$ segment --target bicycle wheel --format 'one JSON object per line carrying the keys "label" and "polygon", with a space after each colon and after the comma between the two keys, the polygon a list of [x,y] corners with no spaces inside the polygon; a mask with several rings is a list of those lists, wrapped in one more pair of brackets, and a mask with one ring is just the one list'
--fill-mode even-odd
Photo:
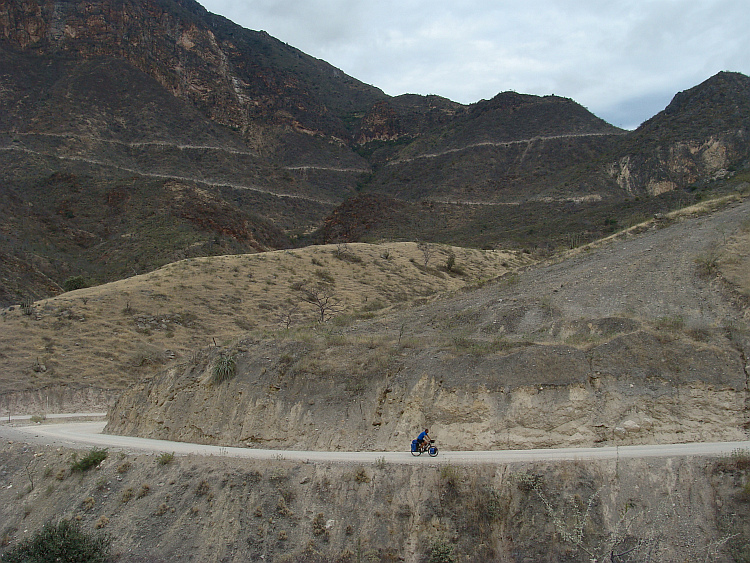
{"label": "bicycle wheel", "polygon": [[436,457],[438,454],[438,448],[434,446],[431,446],[428,451],[429,456],[432,457]]}
{"label": "bicycle wheel", "polygon": [[411,450],[411,454],[414,456],[420,456],[422,452],[421,453],[421,449],[417,448],[418,449]]}

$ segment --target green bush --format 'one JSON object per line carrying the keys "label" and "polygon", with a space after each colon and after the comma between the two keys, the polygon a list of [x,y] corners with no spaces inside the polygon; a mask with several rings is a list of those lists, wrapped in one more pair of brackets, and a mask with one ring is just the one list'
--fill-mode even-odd
{"label": "green bush", "polygon": [[76,471],[85,471],[100,464],[106,458],[108,454],[106,449],[93,448],[88,454],[79,460],[76,460],[76,454],[73,455],[73,460],[71,464],[71,470]]}
{"label": "green bush", "polygon": [[47,524],[37,533],[0,557],[0,561],[4,563],[35,563],[50,562],[73,563],[105,563],[109,551],[111,540],[107,534],[93,535],[82,532],[78,523],[62,519],[58,524]]}
{"label": "green bush", "polygon": [[438,541],[431,545],[429,560],[428,558],[429,563],[456,563],[456,557],[454,553],[454,546],[445,541]]}
{"label": "green bush", "polygon": [[165,465],[169,464],[173,461],[174,457],[174,452],[170,453],[166,452],[164,452],[157,457],[156,460],[159,465]]}
{"label": "green bush", "polygon": [[84,276],[73,276],[68,278],[63,282],[62,287],[66,292],[84,288],[89,286],[88,285],[83,277]]}

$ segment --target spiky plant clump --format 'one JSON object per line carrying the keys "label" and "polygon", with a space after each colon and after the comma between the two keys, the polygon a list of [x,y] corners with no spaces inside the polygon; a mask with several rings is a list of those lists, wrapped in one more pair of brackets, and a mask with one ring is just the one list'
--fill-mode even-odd
{"label": "spiky plant clump", "polygon": [[21,310],[23,314],[29,316],[33,314],[34,308],[34,300],[30,297],[24,297],[20,305]]}
{"label": "spiky plant clump", "polygon": [[236,362],[234,354],[226,354],[222,353],[219,357],[213,369],[213,381],[216,383],[221,383],[234,377],[236,370]]}

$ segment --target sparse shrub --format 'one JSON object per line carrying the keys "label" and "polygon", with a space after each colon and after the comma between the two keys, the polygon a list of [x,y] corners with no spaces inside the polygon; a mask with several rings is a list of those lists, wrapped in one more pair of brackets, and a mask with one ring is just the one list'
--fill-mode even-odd
{"label": "sparse shrub", "polygon": [[282,497],[286,503],[291,503],[296,497],[296,493],[291,487],[287,486],[282,486],[284,487],[279,487],[279,492]]}
{"label": "sparse shrub", "polygon": [[131,467],[131,463],[126,461],[119,466],[118,465],[117,472],[121,474],[122,474],[127,472]]}
{"label": "sparse shrub", "polygon": [[444,540],[438,540],[431,544],[428,562],[431,563],[456,563],[456,558],[453,545]]}
{"label": "sparse shrub", "polygon": [[578,247],[583,243],[584,237],[584,233],[568,233],[568,245],[570,249],[574,249]]}
{"label": "sparse shrub", "polygon": [[122,493],[121,500],[122,503],[126,503],[130,501],[133,497],[135,493],[133,488],[132,487],[127,489]]}
{"label": "sparse shrub", "polygon": [[716,249],[710,249],[710,250],[694,259],[695,261],[699,275],[703,277],[713,277],[718,272],[719,264],[721,256],[719,251]]}
{"label": "sparse shrub", "polygon": [[226,354],[222,353],[219,357],[213,369],[213,381],[216,383],[221,383],[233,378],[235,376],[236,368],[235,354]]}
{"label": "sparse shrub", "polygon": [[210,485],[209,484],[206,480],[202,480],[197,487],[195,492],[196,496],[203,496],[207,495],[210,489]]}
{"label": "sparse shrub", "polygon": [[140,490],[137,495],[137,498],[140,499],[146,496],[150,491],[150,486],[147,484],[143,484]]}
{"label": "sparse shrub", "polygon": [[28,316],[32,315],[33,311],[34,302],[31,297],[24,297],[21,302],[20,306],[21,310],[24,315]]}
{"label": "sparse shrub", "polygon": [[379,457],[378,459],[377,457],[375,464],[376,468],[381,469],[379,470],[385,469],[385,468],[387,464],[385,457]]}
{"label": "sparse shrub", "polygon": [[281,516],[288,516],[292,514],[292,511],[288,507],[286,502],[283,496],[280,496],[277,501],[276,510],[277,514]]}
{"label": "sparse shrub", "polygon": [[312,531],[315,536],[321,536],[327,532],[325,525],[326,521],[325,517],[323,513],[318,513],[314,518],[312,522]]}
{"label": "sparse shrub", "polygon": [[456,264],[456,259],[455,254],[451,252],[448,256],[446,260],[444,268],[446,272],[462,276],[466,274],[465,270],[460,266]]}
{"label": "sparse shrub", "polygon": [[156,457],[157,464],[162,465],[166,465],[170,464],[173,460],[175,455],[174,452],[171,453],[165,452]]}
{"label": "sparse shrub", "polygon": [[108,535],[93,535],[83,532],[78,523],[62,519],[59,523],[46,525],[32,537],[22,542],[15,548],[3,554],[1,561],[5,563],[18,563],[52,561],[66,563],[103,563],[108,556],[111,540]]}
{"label": "sparse shrub", "polygon": [[45,415],[32,415],[30,421],[36,423],[40,423],[47,419]]}
{"label": "sparse shrub", "polygon": [[750,450],[743,448],[737,448],[732,451],[731,456],[732,461],[738,470],[745,470],[750,469]]}
{"label": "sparse shrub", "polygon": [[75,471],[85,471],[100,464],[103,460],[107,458],[108,453],[106,449],[93,448],[88,454],[79,460],[76,460],[76,455],[74,452],[70,470]]}
{"label": "sparse shrub", "polygon": [[518,488],[522,491],[527,492],[542,488],[544,484],[543,476],[537,474],[523,473],[519,474],[513,475],[513,479],[516,481]]}
{"label": "sparse shrub", "polygon": [[90,496],[85,499],[84,500],[82,504],[83,505],[83,509],[88,511],[89,510],[93,509],[95,505],[95,499]]}
{"label": "sparse shrub", "polygon": [[155,515],[160,516],[164,515],[169,509],[168,505],[166,503],[162,503],[157,509],[155,512]]}
{"label": "sparse shrub", "polygon": [[359,467],[355,472],[354,478],[356,482],[361,483],[370,483],[371,479],[364,467]]}
{"label": "sparse shrub", "polygon": [[108,525],[109,521],[109,518],[103,515],[99,518],[99,519],[95,525],[95,529],[99,529],[103,528]]}
{"label": "sparse shrub", "polygon": [[440,478],[447,491],[452,494],[457,494],[459,489],[462,478],[461,470],[455,466],[449,465],[445,465],[440,467]]}
{"label": "sparse shrub", "polygon": [[445,268],[446,266],[446,271],[451,272],[455,266],[455,264],[456,258],[454,253],[450,253],[447,258],[446,261]]}

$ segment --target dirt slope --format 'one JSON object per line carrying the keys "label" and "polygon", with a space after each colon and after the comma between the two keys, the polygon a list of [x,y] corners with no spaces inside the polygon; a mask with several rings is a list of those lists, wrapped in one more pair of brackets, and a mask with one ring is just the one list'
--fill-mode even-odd
{"label": "dirt slope", "polygon": [[586,562],[622,553],[621,561],[657,560],[666,563],[708,560],[723,563],[740,560],[748,540],[748,506],[743,488],[749,470],[747,453],[719,459],[668,458],[664,459],[518,463],[498,465],[457,465],[430,459],[420,466],[383,463],[300,463],[282,459],[259,461],[220,457],[176,456],[169,464],[158,463],[159,456],[112,451],[100,466],[82,473],[71,471],[71,450],[4,442],[0,447],[0,554],[34,534],[45,522],[62,518],[77,520],[86,532],[111,534],[113,560],[125,563],[180,561],[211,562],[340,563],[362,561],[385,563],[461,560],[470,563],[499,561]]}
{"label": "dirt slope", "polygon": [[[431,245],[427,268],[424,264],[425,253],[414,242],[377,245],[360,244],[323,246],[258,254],[187,259],[164,267],[154,272],[95,287],[82,289],[37,302],[27,310],[15,306],[2,310],[0,326],[0,413],[29,414],[99,410],[121,389],[174,363],[184,362],[205,346],[226,345],[247,332],[314,324],[320,309],[304,301],[304,288],[328,288],[336,306],[328,312],[336,317],[325,326],[350,324],[355,318],[381,315],[394,305],[402,309],[417,301],[434,299],[441,294],[477,284],[529,263],[532,257],[520,253],[477,250]],[[450,255],[454,261],[453,271],[445,271]]]}
{"label": "dirt slope", "polygon": [[[706,207],[658,219],[546,265],[533,266],[476,290],[444,298],[425,306],[344,326],[281,332],[245,339],[221,351],[205,349],[193,359],[133,388],[123,395],[110,414],[111,432],[216,444],[308,449],[399,448],[417,428],[429,425],[449,449],[487,449],[744,439],[747,422],[746,398],[750,344],[741,276],[721,276],[722,267],[733,272],[745,263],[750,201],[730,200],[714,209]],[[221,356],[236,361],[235,377],[220,384],[211,379]]]}

